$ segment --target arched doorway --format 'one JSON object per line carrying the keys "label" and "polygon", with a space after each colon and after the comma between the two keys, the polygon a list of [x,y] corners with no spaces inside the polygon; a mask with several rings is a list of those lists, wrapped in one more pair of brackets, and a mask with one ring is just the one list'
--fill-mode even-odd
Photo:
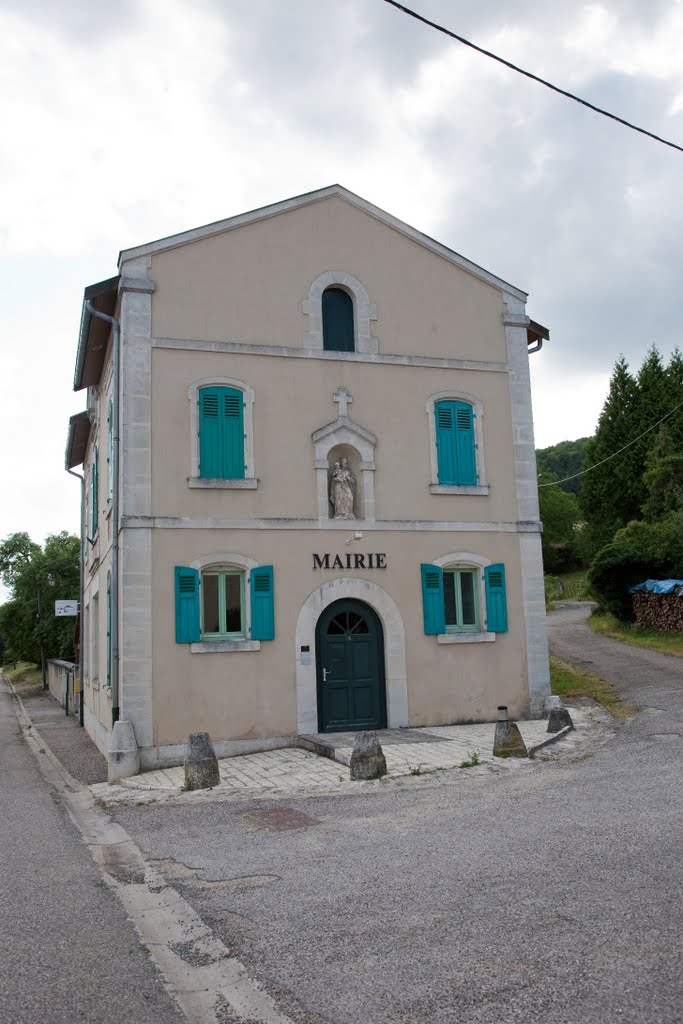
{"label": "arched doorway", "polygon": [[343,599],[330,604],[320,615],[316,628],[316,655],[318,702],[318,728],[320,732],[349,731],[386,728],[386,696],[384,662],[384,640],[382,624],[377,614],[366,603],[353,599]]}

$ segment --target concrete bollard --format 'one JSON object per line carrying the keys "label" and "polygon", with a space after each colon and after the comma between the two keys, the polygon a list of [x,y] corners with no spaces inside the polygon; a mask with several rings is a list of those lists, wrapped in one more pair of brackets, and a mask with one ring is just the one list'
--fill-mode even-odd
{"label": "concrete bollard", "polygon": [[185,780],[185,790],[207,789],[218,785],[220,780],[218,762],[207,731],[190,734],[188,739],[184,764]]}
{"label": "concrete bollard", "polygon": [[574,728],[572,719],[568,709],[562,706],[558,708],[552,708],[549,715],[547,732],[552,733],[556,733],[567,727]]}
{"label": "concrete bollard", "polygon": [[553,709],[562,707],[561,697],[554,695],[549,695],[545,697],[543,707],[543,718],[548,718],[550,713]]}
{"label": "concrete bollard", "polygon": [[518,727],[514,722],[509,721],[507,706],[498,706],[498,720],[496,724],[493,749],[493,756],[505,758],[510,757],[528,757],[528,752]]}
{"label": "concrete bollard", "polygon": [[114,724],[107,756],[108,768],[108,782],[111,784],[136,775],[140,773],[140,755],[132,723],[124,720],[119,720]]}
{"label": "concrete bollard", "polygon": [[354,781],[378,779],[387,774],[386,760],[378,737],[376,732],[362,732],[356,735],[350,763],[350,779]]}

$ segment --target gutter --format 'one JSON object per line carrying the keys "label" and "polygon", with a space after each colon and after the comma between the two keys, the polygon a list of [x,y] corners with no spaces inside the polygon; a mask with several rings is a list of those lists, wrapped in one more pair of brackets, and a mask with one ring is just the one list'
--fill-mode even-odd
{"label": "gutter", "polygon": [[111,324],[113,339],[112,434],[112,468],[113,472],[112,515],[113,528],[112,535],[112,593],[111,597],[112,611],[111,631],[112,637],[112,728],[120,718],[119,693],[119,454],[120,388],[120,323],[116,318],[97,310],[90,298],[85,298],[82,325],[83,332],[87,314],[88,329],[92,316]]}
{"label": "gutter", "polygon": [[[83,669],[84,615],[84,592],[85,516],[84,500],[85,486],[85,476],[75,472],[67,466],[68,473],[80,480],[81,490],[80,559],[80,582],[79,605],[79,673],[80,689],[79,712],[79,726],[84,727],[84,676]],[[68,681],[67,683],[67,694],[68,692]]]}

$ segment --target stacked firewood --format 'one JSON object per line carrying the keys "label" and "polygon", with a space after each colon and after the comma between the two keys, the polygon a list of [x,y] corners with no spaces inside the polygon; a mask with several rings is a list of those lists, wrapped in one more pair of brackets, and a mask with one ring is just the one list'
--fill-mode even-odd
{"label": "stacked firewood", "polygon": [[668,632],[683,631],[683,596],[676,593],[662,595],[643,590],[633,593],[633,604],[636,624],[653,628],[659,631]]}

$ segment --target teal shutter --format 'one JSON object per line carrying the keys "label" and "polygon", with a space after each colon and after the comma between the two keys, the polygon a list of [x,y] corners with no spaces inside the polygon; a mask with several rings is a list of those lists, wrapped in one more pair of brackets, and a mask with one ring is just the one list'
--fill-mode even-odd
{"label": "teal shutter", "polygon": [[438,472],[438,483],[443,484],[457,484],[457,463],[455,433],[455,402],[449,401],[436,402],[434,407],[435,419]]}
{"label": "teal shutter", "polygon": [[439,566],[423,563],[421,567],[424,633],[428,635],[442,634],[446,632],[443,581],[443,572]]}
{"label": "teal shutter", "polygon": [[200,641],[199,586],[199,572],[191,568],[180,566],[175,566],[175,602],[176,624],[176,643],[191,643]]}
{"label": "teal shutter", "polygon": [[112,589],[111,574],[109,573],[107,579],[107,671],[107,686],[111,687],[112,665]]}
{"label": "teal shutter", "polygon": [[91,522],[92,538],[96,536],[98,528],[98,490],[99,486],[98,479],[98,447],[95,445],[94,454],[94,459],[91,470]]}
{"label": "teal shutter", "polygon": [[274,595],[273,566],[265,565],[251,570],[250,577],[251,627],[251,640],[273,640],[275,635],[274,616]]}
{"label": "teal shutter", "polygon": [[463,402],[454,402],[455,430],[455,444],[457,456],[457,483],[461,485],[476,485],[477,481],[476,460],[476,450],[474,432],[474,415],[472,407],[468,404]]}
{"label": "teal shutter", "polygon": [[476,457],[476,449],[474,433],[474,413],[471,405],[464,402],[448,400],[435,403],[434,409],[437,453],[438,479],[439,484],[469,486],[477,485]]}
{"label": "teal shutter", "polygon": [[242,392],[236,389],[221,387],[200,388],[199,395],[199,445],[200,455],[199,476],[205,478],[243,479],[245,475],[244,454],[244,430],[243,397]]}
{"label": "teal shutter", "polygon": [[508,626],[505,573],[504,564],[500,563],[486,567],[484,571],[485,579],[487,618],[487,631],[497,633],[507,632]]}

